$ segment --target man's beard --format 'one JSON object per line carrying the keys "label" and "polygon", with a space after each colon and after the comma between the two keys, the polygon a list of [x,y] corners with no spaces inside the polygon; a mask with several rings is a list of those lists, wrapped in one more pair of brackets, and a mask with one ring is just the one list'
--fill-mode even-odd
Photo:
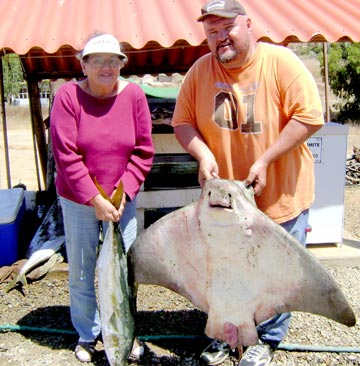
{"label": "man's beard", "polygon": [[233,50],[229,50],[224,53],[220,55],[218,53],[217,58],[217,60],[222,63],[228,63],[236,59],[237,57],[237,52]]}

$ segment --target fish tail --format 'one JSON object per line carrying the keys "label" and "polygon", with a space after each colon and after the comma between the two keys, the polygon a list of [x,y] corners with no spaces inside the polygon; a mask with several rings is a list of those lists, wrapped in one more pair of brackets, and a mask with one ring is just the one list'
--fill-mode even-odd
{"label": "fish tail", "polygon": [[5,288],[5,292],[7,293],[11,291],[9,290],[11,290],[17,286],[18,280],[18,276],[10,282]]}
{"label": "fish tail", "polygon": [[27,286],[28,284],[26,277],[27,276],[23,273],[20,273],[6,286],[5,291],[7,293],[9,292],[20,284],[23,286]]}
{"label": "fish tail", "polygon": [[20,282],[23,286],[27,286],[28,284],[27,279],[25,274],[23,274],[19,276],[19,278],[18,282]]}

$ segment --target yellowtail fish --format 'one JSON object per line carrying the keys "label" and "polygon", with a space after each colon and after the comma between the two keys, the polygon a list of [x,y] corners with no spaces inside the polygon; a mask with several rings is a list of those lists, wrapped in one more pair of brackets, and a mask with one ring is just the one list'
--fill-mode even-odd
{"label": "yellowtail fish", "polygon": [[[117,223],[109,222],[97,263],[99,303],[102,335],[106,356],[111,366],[125,366],[132,348],[135,330],[134,309],[134,298],[131,284],[129,285],[128,261],[121,233]],[[119,201],[119,197],[123,195],[117,192],[114,198]],[[122,190],[122,184],[120,190]]]}
{"label": "yellowtail fish", "polygon": [[[27,280],[26,276],[30,271],[39,266],[43,264],[51,258],[57,259],[53,256],[65,245],[65,237],[63,236],[58,237],[58,238],[44,242],[40,248],[33,252],[29,259],[26,262],[18,274],[10,283],[5,290],[7,292],[19,285],[22,286],[27,286]],[[55,264],[55,260],[53,264]]]}

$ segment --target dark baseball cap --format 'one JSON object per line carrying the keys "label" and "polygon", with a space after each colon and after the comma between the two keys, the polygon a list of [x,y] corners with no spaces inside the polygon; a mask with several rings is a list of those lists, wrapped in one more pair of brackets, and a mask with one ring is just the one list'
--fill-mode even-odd
{"label": "dark baseball cap", "polygon": [[201,9],[202,15],[196,20],[199,22],[203,21],[208,15],[213,15],[226,18],[233,18],[240,14],[241,15],[246,15],[246,12],[244,8],[238,1],[234,0],[211,0],[203,5]]}

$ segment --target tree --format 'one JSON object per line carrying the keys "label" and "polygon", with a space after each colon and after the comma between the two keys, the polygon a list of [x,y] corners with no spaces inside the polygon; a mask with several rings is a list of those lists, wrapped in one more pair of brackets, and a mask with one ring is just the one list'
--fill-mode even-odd
{"label": "tree", "polygon": [[335,115],[337,121],[345,123],[351,121],[359,123],[360,121],[360,43],[333,43],[329,48],[328,60],[329,80],[329,84],[333,92],[341,101],[333,106]]}
{"label": "tree", "polygon": [[24,80],[23,73],[19,56],[15,54],[5,54],[2,58],[2,63],[4,79],[4,90],[5,100],[12,104],[14,99],[19,93]]}

